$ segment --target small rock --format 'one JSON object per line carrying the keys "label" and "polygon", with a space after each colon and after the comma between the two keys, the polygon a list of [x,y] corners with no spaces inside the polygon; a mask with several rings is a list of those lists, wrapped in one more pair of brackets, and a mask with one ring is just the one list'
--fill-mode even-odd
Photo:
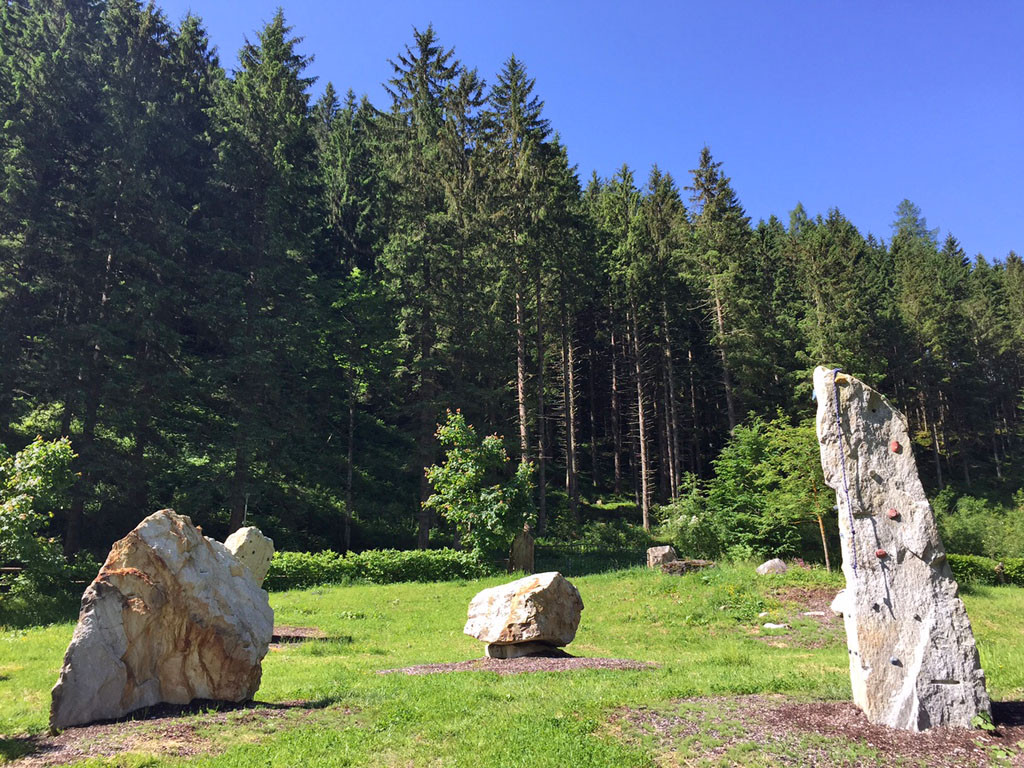
{"label": "small rock", "polygon": [[769,615],[769,611],[763,611],[758,614],[759,619],[765,617]]}
{"label": "small rock", "polygon": [[847,603],[846,590],[844,589],[839,591],[833,600],[830,605],[830,610],[837,616],[843,616],[847,609]]}
{"label": "small rock", "polygon": [[789,628],[789,625],[784,623],[773,623],[770,622],[762,624],[763,628],[768,629],[782,629]]}
{"label": "small rock", "polygon": [[807,611],[802,613],[803,616],[818,617],[823,617],[826,615],[824,611]]}
{"label": "small rock", "polygon": [[239,561],[249,569],[257,585],[261,586],[268,572],[274,552],[274,545],[273,540],[265,536],[258,528],[250,526],[238,529],[225,540],[224,545]]}
{"label": "small rock", "polygon": [[785,574],[788,569],[785,563],[781,559],[775,558],[762,563],[756,570],[758,575],[779,574]]}
{"label": "small rock", "polygon": [[485,654],[488,658],[503,659],[509,659],[530,656],[548,656],[556,654],[565,655],[562,651],[550,644],[542,642],[525,642],[523,643],[503,644],[491,643],[486,646]]}
{"label": "small rock", "polygon": [[677,554],[672,546],[666,545],[662,546],[652,547],[647,550],[647,568],[655,568],[667,563],[677,562]]}

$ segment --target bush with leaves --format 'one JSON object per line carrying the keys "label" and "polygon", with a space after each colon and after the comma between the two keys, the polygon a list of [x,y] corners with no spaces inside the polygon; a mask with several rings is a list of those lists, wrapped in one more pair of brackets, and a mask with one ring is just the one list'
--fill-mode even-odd
{"label": "bush with leaves", "polygon": [[13,569],[0,572],[0,624],[36,623],[54,618],[77,599],[73,582],[81,577],[90,578],[95,574],[96,563],[86,556],[67,564],[56,539],[45,536],[48,524],[54,513],[66,503],[67,492],[74,480],[71,463],[75,456],[67,438],[49,442],[38,438],[12,457],[0,445],[0,566]]}
{"label": "bush with leaves", "polygon": [[460,412],[449,411],[445,424],[439,426],[436,437],[447,450],[445,463],[429,467],[425,472],[435,491],[423,504],[455,525],[468,549],[483,559],[507,553],[513,538],[525,525],[533,523],[533,469],[530,463],[522,462],[512,471],[510,459],[499,436],[492,434],[481,439]]}
{"label": "bush with leaves", "polygon": [[661,534],[675,543],[682,555],[739,559],[770,556],[801,556],[815,560],[823,557],[822,529],[835,530],[832,492],[824,484],[813,421],[807,420],[795,425],[781,415],[770,421],[754,416],[736,428],[714,464],[715,474],[703,488],[693,475],[684,476],[677,501],[658,510],[657,515],[662,521]]}

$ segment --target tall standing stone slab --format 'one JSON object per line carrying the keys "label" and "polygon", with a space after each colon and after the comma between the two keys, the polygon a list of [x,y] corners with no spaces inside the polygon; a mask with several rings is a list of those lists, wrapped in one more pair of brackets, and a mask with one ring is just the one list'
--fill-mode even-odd
{"label": "tall standing stone slab", "polygon": [[225,540],[224,545],[242,564],[248,568],[258,586],[262,586],[269,569],[274,552],[274,545],[273,540],[265,536],[258,528],[250,526],[238,529]]}
{"label": "tall standing stone slab", "polygon": [[846,588],[843,601],[853,698],[871,722],[916,731],[941,726],[970,728],[973,717],[991,710],[971,626],[947,561],[931,508],[923,490],[911,450],[906,420],[885,398],[853,377],[820,366],[814,373],[814,390],[817,401],[817,434],[826,484],[836,490]]}
{"label": "tall standing stone slab", "polygon": [[164,509],[149,516],[123,539],[115,543],[96,579],[86,588],[77,625],[52,694],[50,725],[57,729],[121,716],[156,703],[186,704],[196,698],[236,702],[251,699],[259,687],[262,661],[273,633],[273,614],[266,591],[260,589],[245,566],[221,543],[203,536],[189,518]]}

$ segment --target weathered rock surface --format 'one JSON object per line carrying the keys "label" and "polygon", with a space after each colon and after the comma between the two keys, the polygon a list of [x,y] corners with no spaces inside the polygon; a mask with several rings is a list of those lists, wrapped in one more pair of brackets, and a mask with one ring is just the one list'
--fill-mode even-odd
{"label": "weathered rock surface", "polygon": [[677,554],[671,545],[651,547],[647,550],[647,568],[657,568],[663,564],[673,562],[677,560]]}
{"label": "weathered rock surface", "polygon": [[846,606],[846,590],[844,589],[837,593],[830,605],[830,609],[835,616],[842,616],[850,610]]}
{"label": "weathered rock surface", "polygon": [[266,592],[259,588],[240,563],[223,544],[204,537],[187,517],[164,509],[147,517],[125,538],[115,543],[96,579],[86,588],[77,625],[52,695],[50,722],[55,729],[116,717],[156,703],[186,704],[196,698],[237,702],[251,699],[259,687],[262,661],[273,633],[273,615]]}
{"label": "weathered rock surface", "polygon": [[817,401],[817,433],[826,484],[836,489],[846,589],[833,605],[843,613],[849,656],[853,698],[871,722],[909,730],[923,730],[937,726],[970,727],[972,718],[991,709],[971,626],[946,559],[933,514],[918,477],[905,419],[885,398],[853,377],[821,367],[814,371],[814,389]]}
{"label": "weathered rock surface", "polygon": [[249,569],[257,585],[261,586],[268,572],[274,552],[274,545],[273,540],[265,536],[258,528],[250,526],[238,529],[225,540],[224,545],[239,561]]}
{"label": "weathered rock surface", "polygon": [[526,577],[507,584],[483,590],[474,597],[470,604],[464,633],[488,643],[501,645],[534,642],[545,643],[552,646],[564,646],[574,639],[580,620],[583,603],[577,589],[558,572],[547,572]]}
{"label": "weathered rock surface", "polygon": [[762,563],[756,570],[757,574],[761,575],[778,574],[785,574],[788,568],[783,560],[775,558]]}

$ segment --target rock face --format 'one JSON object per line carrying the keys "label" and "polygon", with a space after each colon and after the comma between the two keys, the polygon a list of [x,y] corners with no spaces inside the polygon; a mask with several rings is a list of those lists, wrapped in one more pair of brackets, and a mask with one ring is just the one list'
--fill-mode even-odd
{"label": "rock face", "polygon": [[776,574],[784,574],[787,572],[788,568],[782,559],[775,558],[762,563],[756,570],[757,574],[761,575]]}
{"label": "rock face", "polygon": [[496,658],[510,658],[514,655],[527,655],[512,649],[496,649],[492,647],[528,644],[543,644],[554,647],[567,645],[574,639],[580,620],[583,603],[577,589],[558,572],[550,572],[529,576],[504,585],[483,590],[474,597],[469,607],[465,633],[489,644],[486,655]]}
{"label": "rock face", "polygon": [[834,609],[842,610],[846,632],[854,703],[864,711],[870,722],[917,731],[939,726],[970,728],[972,717],[991,710],[971,626],[946,559],[932,511],[918,477],[904,417],[883,397],[853,377],[821,367],[814,371],[814,389],[817,401],[817,432],[826,484],[836,490],[846,588]]}
{"label": "rock face", "polygon": [[249,526],[238,529],[225,540],[224,545],[240,562],[248,568],[256,582],[257,586],[261,586],[268,572],[274,552],[274,545],[273,540],[263,535],[258,528]]}
{"label": "rock face", "polygon": [[671,545],[652,547],[647,550],[647,568],[657,568],[663,564],[673,562],[677,560],[677,554]]}
{"label": "rock face", "polygon": [[115,543],[98,575],[84,593],[79,620],[52,693],[50,725],[59,728],[122,716],[134,710],[158,703],[186,704],[194,699],[241,701],[250,699],[260,686],[261,664],[273,632],[273,615],[266,592],[259,588],[241,563],[222,544],[204,537],[187,517],[165,510],[150,515],[123,539]]}

